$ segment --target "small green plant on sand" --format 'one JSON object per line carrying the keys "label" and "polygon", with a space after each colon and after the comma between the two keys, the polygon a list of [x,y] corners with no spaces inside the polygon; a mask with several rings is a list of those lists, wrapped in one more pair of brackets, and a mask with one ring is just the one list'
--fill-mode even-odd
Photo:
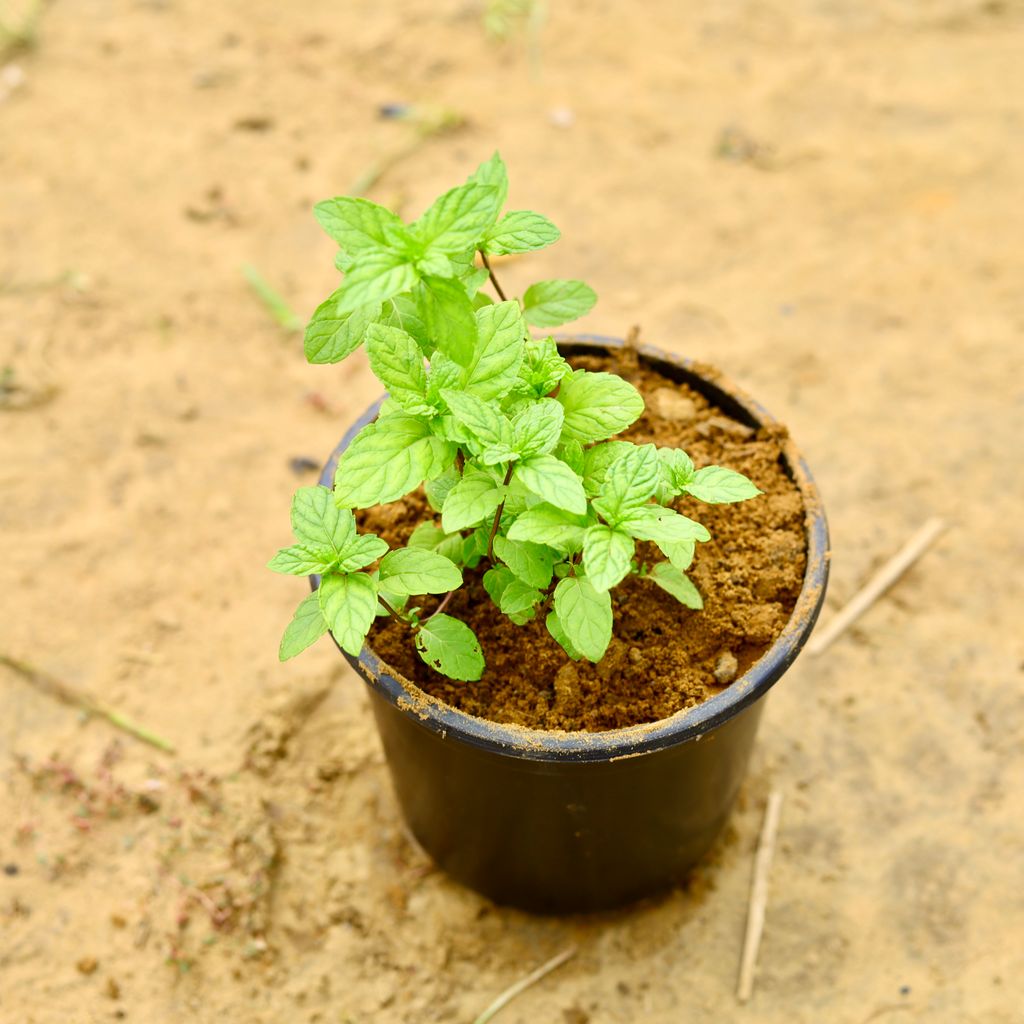
{"label": "small green plant on sand", "polygon": [[[342,197],[317,204],[315,217],[341,248],[336,260],[344,282],[314,313],[305,333],[305,354],[312,363],[337,363],[365,343],[371,369],[389,393],[376,419],[359,431],[339,460],[332,491],[320,486],[302,487],[294,497],[291,520],[297,543],[274,556],[269,568],[282,573],[321,576],[320,588],[302,601],[281,642],[280,657],[290,659],[329,630],[343,650],[357,657],[376,616],[392,616],[407,625],[424,662],[455,680],[478,680],[486,667],[476,636],[466,624],[439,609],[427,615],[417,599],[425,595],[448,595],[462,585],[464,569],[483,571],[482,583],[497,608],[519,626],[541,615],[549,632],[571,658],[600,661],[613,634],[612,589],[630,574],[639,575],[692,609],[702,608],[701,596],[686,574],[697,542],[710,539],[705,527],[669,506],[682,493],[709,503],[737,502],[760,493],[744,475],[718,465],[696,469],[684,451],[613,439],[641,415],[645,402],[633,386],[613,373],[571,369],[551,336],[532,338],[529,328],[553,328],[586,314],[597,296],[580,280],[545,280],[529,286],[521,299],[507,298],[491,270],[491,256],[531,252],[554,243],[560,233],[546,217],[526,210],[503,213],[508,187],[505,165],[496,154],[461,185],[446,192],[411,225],[367,199]],[[353,511],[396,500],[421,487],[439,520],[425,521],[415,529],[405,547],[393,550],[378,536],[358,533]],[[637,560],[636,541],[653,542],[663,557],[649,565]],[[497,301],[479,291],[489,280]]]}

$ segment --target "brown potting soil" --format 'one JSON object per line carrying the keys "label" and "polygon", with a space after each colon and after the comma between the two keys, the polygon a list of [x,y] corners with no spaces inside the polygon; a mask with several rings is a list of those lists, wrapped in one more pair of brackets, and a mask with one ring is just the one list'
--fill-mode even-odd
{"label": "brown potting soil", "polygon": [[[622,357],[582,356],[571,360],[575,367],[619,372],[643,393],[647,410],[623,436],[634,442],[684,448],[698,467],[717,463],[745,473],[765,493],[736,505],[708,505],[686,496],[675,503],[677,510],[707,525],[712,540],[699,544],[689,574],[704,599],[704,610],[694,612],[648,580],[630,576],[612,591],[615,634],[601,663],[570,660],[546,630],[542,616],[520,628],[498,611],[480,582],[488,563],[465,573],[465,585],[451,598],[446,611],[469,624],[479,639],[488,666],[478,682],[455,682],[429,668],[417,655],[409,628],[393,619],[379,620],[370,637],[371,647],[391,668],[428,694],[475,716],[532,728],[597,731],[656,721],[695,705],[721,691],[765,652],[786,625],[800,591],[806,563],[803,502],[780,460],[785,429],[776,425],[755,430],[729,416],[687,385],[673,382],[628,352]],[[418,523],[436,518],[421,492],[361,514],[361,528],[378,533],[394,546],[403,544]],[[640,544],[637,555],[649,563],[663,558],[652,544]],[[429,611],[436,599],[424,597],[419,603]]]}

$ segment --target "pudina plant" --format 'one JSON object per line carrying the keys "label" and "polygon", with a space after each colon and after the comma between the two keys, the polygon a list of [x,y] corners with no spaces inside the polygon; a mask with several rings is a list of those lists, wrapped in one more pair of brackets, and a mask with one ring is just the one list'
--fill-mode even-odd
{"label": "pudina plant", "polygon": [[[490,256],[541,250],[561,236],[546,217],[526,210],[502,213],[508,190],[506,168],[497,153],[464,183],[446,192],[412,224],[364,198],[339,197],[317,204],[314,215],[341,248],[336,260],[344,282],[314,313],[305,333],[305,354],[312,363],[337,363],[365,343],[371,369],[389,393],[376,419],[358,433],[339,460],[333,487],[302,487],[294,497],[291,518],[297,544],[280,551],[268,565],[280,573],[321,576],[321,586],[301,603],[280,644],[281,660],[295,656],[329,630],[343,650],[357,657],[376,616],[392,616],[407,625],[424,662],[455,680],[478,680],[486,663],[470,626],[442,611],[468,569],[484,568],[482,584],[500,611],[520,626],[539,616],[570,658],[600,661],[613,635],[612,589],[631,573],[664,590],[690,609],[702,609],[702,597],[687,575],[696,543],[710,539],[705,527],[669,506],[683,493],[709,503],[737,502],[761,493],[744,475],[718,465],[696,469],[684,451],[613,439],[642,415],[644,400],[633,386],[613,373],[571,369],[550,336],[533,339],[528,328],[553,328],[586,314],[597,300],[592,288],[577,280],[545,280],[529,286],[520,300],[507,298],[491,267]],[[422,486],[439,520],[420,523],[404,548],[390,550],[381,537],[357,532],[353,511],[399,499]],[[637,559],[636,541],[653,542],[664,558],[649,564]],[[445,595],[431,615],[412,599],[425,595]],[[489,280],[497,301],[479,291]]]}

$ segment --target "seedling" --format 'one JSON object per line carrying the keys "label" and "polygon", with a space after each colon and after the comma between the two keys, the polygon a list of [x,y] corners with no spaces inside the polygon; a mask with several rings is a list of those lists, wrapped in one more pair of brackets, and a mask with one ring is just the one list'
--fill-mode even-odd
{"label": "seedling", "polygon": [[[411,225],[366,199],[346,197],[324,201],[315,207],[316,218],[341,247],[336,263],[346,276],[340,288],[316,309],[305,333],[305,354],[312,363],[337,363],[365,343],[371,369],[389,393],[376,419],[359,432],[338,461],[333,493],[324,487],[301,487],[292,504],[292,524],[298,543],[277,553],[269,567],[285,574],[321,576],[320,588],[301,603],[281,642],[281,660],[294,656],[329,630],[345,652],[357,657],[376,616],[392,616],[409,626],[423,661],[454,680],[479,680],[485,659],[470,627],[439,609],[427,616],[413,597],[449,594],[463,584],[463,570],[483,570],[483,585],[497,608],[519,626],[543,615],[547,630],[572,659],[601,660],[613,634],[611,590],[629,574],[639,575],[694,610],[703,607],[701,595],[687,575],[696,543],[710,539],[705,527],[668,506],[683,493],[712,504],[741,501],[761,493],[745,476],[719,465],[696,469],[684,451],[614,439],[643,413],[644,402],[636,388],[613,373],[571,369],[551,337],[531,338],[529,328],[554,328],[586,314],[596,302],[595,292],[580,280],[547,280],[530,285],[520,299],[507,299],[490,266],[490,256],[528,253],[556,242],[560,231],[543,215],[519,210],[501,214],[508,191],[506,168],[497,153],[462,185],[448,191]],[[422,486],[439,520],[420,523],[404,548],[391,551],[381,538],[357,532],[353,511],[399,499]],[[664,557],[647,566],[635,557],[636,540],[653,543]],[[479,291],[490,280],[498,302]]]}

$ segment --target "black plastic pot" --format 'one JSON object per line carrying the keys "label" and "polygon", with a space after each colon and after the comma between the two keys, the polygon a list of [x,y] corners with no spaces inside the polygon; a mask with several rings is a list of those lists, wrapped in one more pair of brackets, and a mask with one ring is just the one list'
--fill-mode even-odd
{"label": "black plastic pot", "polygon": [[[499,724],[468,715],[425,695],[409,682],[397,677],[366,647],[357,660],[345,655],[366,682],[399,802],[413,834],[450,876],[498,902],[540,912],[589,911],[614,907],[672,886],[707,851],[726,821],[745,772],[767,691],[784,674],[809,636],[824,598],[828,572],[828,537],[825,517],[810,473],[793,445],[786,443],[785,467],[801,490],[806,508],[807,572],[796,607],[781,636],[758,662],[724,691],[700,705],[659,722],[598,733],[549,732]],[[733,417],[751,426],[773,422],[770,414],[719,376],[701,376],[693,363],[644,346],[640,358],[674,380],[687,383]],[[623,344],[619,339],[587,336],[560,343],[563,353],[599,353]],[[338,457],[357,431],[377,414],[378,402],[349,430],[325,467],[320,482],[331,486]]]}

